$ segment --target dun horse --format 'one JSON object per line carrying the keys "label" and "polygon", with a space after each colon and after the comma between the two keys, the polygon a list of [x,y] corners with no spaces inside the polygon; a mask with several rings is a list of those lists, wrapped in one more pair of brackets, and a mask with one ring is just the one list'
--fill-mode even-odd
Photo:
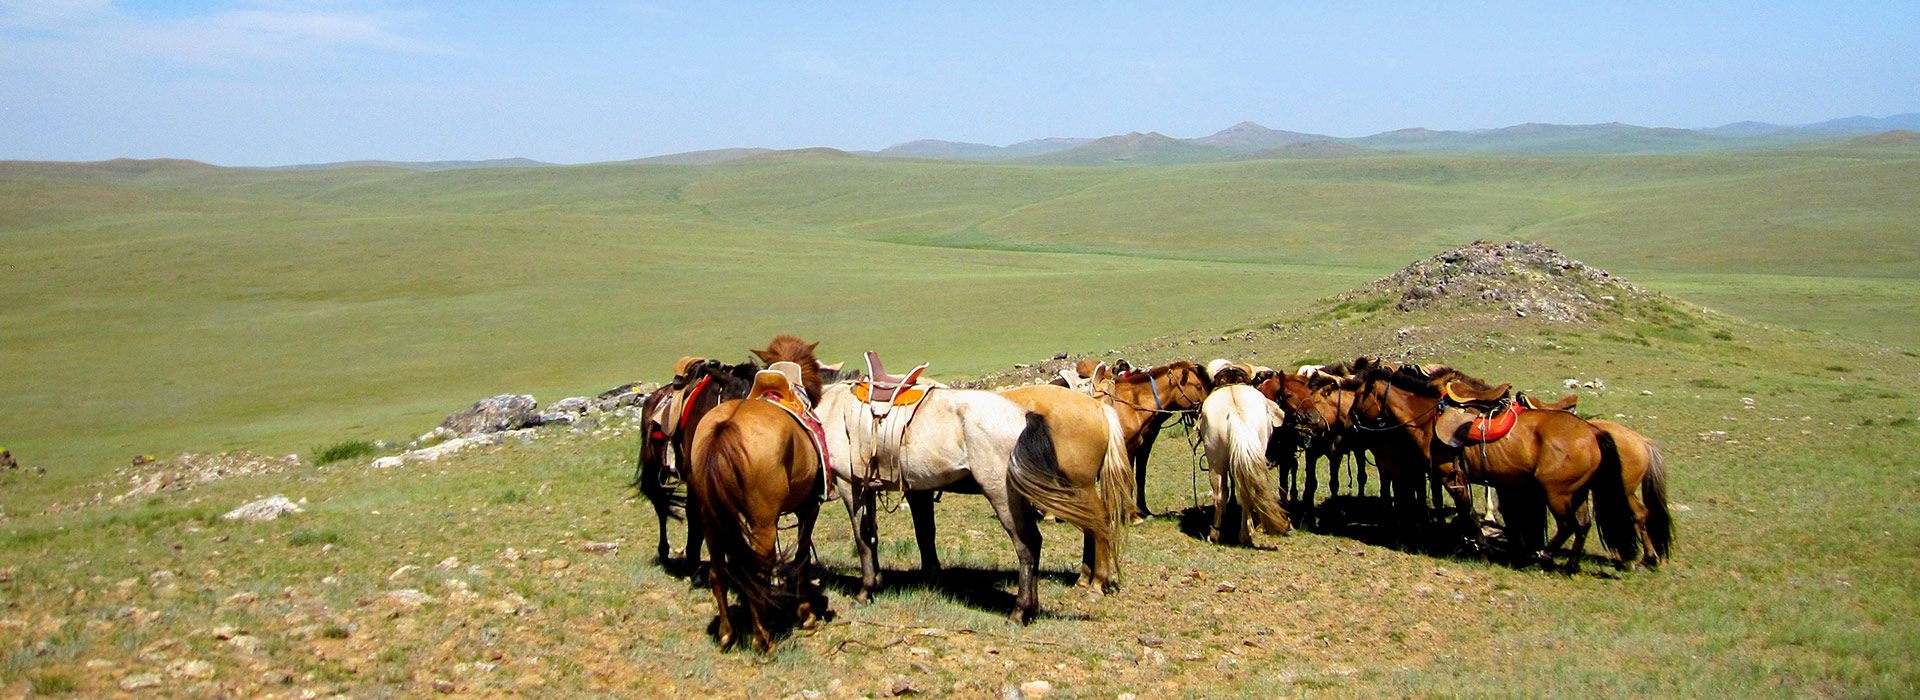
{"label": "dun horse", "polygon": [[[1085,395],[1054,385],[1037,385],[1004,390],[998,393],[1047,420],[1061,472],[1076,489],[1097,489],[1107,529],[1104,534],[1093,529],[1083,530],[1082,566],[1077,586],[1089,586],[1100,592],[1110,592],[1118,585],[1121,567],[1119,554],[1134,510],[1134,484],[1116,411]],[[922,541],[923,565],[930,542]],[[916,519],[920,512],[916,504]]]}

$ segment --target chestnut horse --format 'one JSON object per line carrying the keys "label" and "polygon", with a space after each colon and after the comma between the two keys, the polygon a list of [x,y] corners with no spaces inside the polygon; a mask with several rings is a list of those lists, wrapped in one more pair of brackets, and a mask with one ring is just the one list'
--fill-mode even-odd
{"label": "chestnut horse", "polygon": [[[728,604],[729,583],[738,587],[752,622],[752,645],[763,653],[771,650],[773,642],[762,618],[790,595],[800,595],[798,619],[803,628],[817,624],[811,596],[805,594],[812,551],[811,536],[819,510],[825,457],[801,419],[780,404],[805,406],[784,374],[770,370],[760,372],[748,397],[715,406],[695,432],[688,481],[690,499],[706,518],[706,538],[711,557],[710,582],[718,615],[717,640],[723,649],[736,642]],[[778,519],[784,512],[797,514],[798,536],[784,593],[774,588],[773,575],[783,567],[777,547]]]}
{"label": "chestnut horse", "polygon": [[1622,465],[1623,484],[1634,516],[1636,529],[1642,548],[1641,564],[1649,568],[1656,568],[1669,557],[1672,537],[1672,521],[1667,505],[1665,460],[1658,445],[1639,433],[1612,421],[1594,419],[1587,421],[1612,436],[1618,448]]}
{"label": "chestnut horse", "polygon": [[[642,402],[641,409],[647,423],[632,483],[653,507],[659,524],[656,558],[663,565],[671,561],[667,522],[684,515],[688,530],[683,562],[689,565],[698,565],[704,538],[698,510],[679,492],[684,483],[693,435],[698,425],[714,407],[725,401],[743,398],[751,387],[759,367],[751,363],[725,365],[716,360],[704,360],[692,364],[670,384],[655,391]],[[687,394],[674,434],[670,436],[653,420],[659,408],[677,393]]]}
{"label": "chestnut horse", "polygon": [[1166,365],[1119,376],[1110,386],[1095,395],[1114,409],[1119,419],[1134,474],[1137,516],[1151,515],[1145,500],[1146,464],[1157,436],[1167,419],[1173,415],[1194,413],[1214,386],[1201,367],[1186,361],[1176,361]]}

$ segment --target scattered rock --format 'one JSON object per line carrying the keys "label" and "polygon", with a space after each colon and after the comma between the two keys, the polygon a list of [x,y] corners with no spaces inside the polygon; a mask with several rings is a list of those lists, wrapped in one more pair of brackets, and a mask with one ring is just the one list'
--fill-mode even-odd
{"label": "scattered rock", "polygon": [[508,431],[527,427],[537,416],[538,403],[531,395],[503,394],[478,401],[468,408],[450,415],[443,420],[441,426],[455,433],[463,435]]}
{"label": "scattered rock", "polygon": [[173,675],[190,680],[204,680],[212,678],[215,673],[213,666],[208,662],[201,660],[193,660],[180,663],[173,669]]}
{"label": "scattered rock", "polygon": [[387,592],[385,599],[402,608],[417,608],[435,601],[432,597],[416,589],[400,589]]}
{"label": "scattered rock", "polygon": [[411,564],[400,566],[387,577],[388,582],[395,581],[421,569],[421,567]]}
{"label": "scattered rock", "polygon": [[546,560],[541,563],[541,569],[549,571],[557,571],[566,569],[570,567],[570,561],[563,558],[552,558]]}
{"label": "scattered rock", "polygon": [[303,512],[301,508],[280,493],[273,496],[246,504],[224,514],[222,518],[229,521],[262,522],[273,520],[287,514]]}
{"label": "scattered rock", "polygon": [[120,681],[119,686],[122,690],[127,691],[157,687],[161,685],[162,679],[158,673],[143,673],[125,677]]}
{"label": "scattered rock", "polygon": [[583,397],[569,397],[553,403],[547,407],[547,411],[553,413],[584,414],[594,405],[593,400]]}
{"label": "scattered rock", "polygon": [[1048,681],[1040,680],[1036,680],[1020,684],[1020,691],[1022,696],[1028,700],[1040,700],[1052,692],[1053,686]]}
{"label": "scattered rock", "polygon": [[594,553],[603,553],[614,552],[618,550],[620,546],[618,542],[587,542],[580,545],[579,550],[583,552]]}
{"label": "scattered rock", "polygon": [[456,688],[455,684],[450,681],[442,679],[432,681],[431,686],[436,693],[447,694],[453,693]]}

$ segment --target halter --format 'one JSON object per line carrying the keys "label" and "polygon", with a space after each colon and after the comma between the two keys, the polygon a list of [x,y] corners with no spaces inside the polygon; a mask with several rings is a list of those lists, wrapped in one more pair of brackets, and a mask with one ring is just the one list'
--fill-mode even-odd
{"label": "halter", "polygon": [[[1434,407],[1397,425],[1390,426],[1384,425],[1388,419],[1387,397],[1383,396],[1381,400],[1381,417],[1376,419],[1368,419],[1357,415],[1357,399],[1350,404],[1348,410],[1348,416],[1353,422],[1355,429],[1366,432],[1387,432],[1412,426],[1422,421],[1431,415],[1436,415],[1441,410],[1444,399],[1435,403]],[[1378,422],[1378,427],[1369,427],[1368,422]],[[1366,385],[1371,386],[1376,380],[1369,379]],[[1389,384],[1388,392],[1393,388]]]}

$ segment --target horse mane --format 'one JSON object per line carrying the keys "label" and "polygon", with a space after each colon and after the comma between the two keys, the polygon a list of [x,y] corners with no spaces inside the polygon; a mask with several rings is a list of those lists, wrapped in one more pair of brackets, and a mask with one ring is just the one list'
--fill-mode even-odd
{"label": "horse mane", "polygon": [[784,334],[773,337],[765,350],[757,350],[751,351],[768,365],[782,361],[793,362],[800,367],[804,388],[809,394],[809,401],[818,402],[822,391],[822,380],[819,373],[819,363],[814,354],[814,349],[818,343],[810,344],[798,337]]}

